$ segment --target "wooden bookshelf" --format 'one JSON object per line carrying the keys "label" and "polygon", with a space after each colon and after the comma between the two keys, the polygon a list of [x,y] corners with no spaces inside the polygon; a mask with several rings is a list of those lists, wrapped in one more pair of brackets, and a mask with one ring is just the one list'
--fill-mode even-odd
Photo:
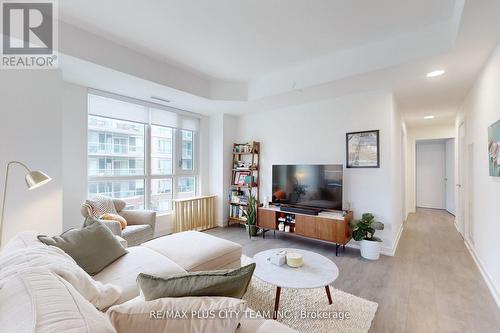
{"label": "wooden bookshelf", "polygon": [[[234,143],[233,148],[231,166],[231,185],[229,191],[229,201],[228,206],[229,212],[228,225],[234,223],[245,224],[246,220],[243,218],[243,211],[248,204],[245,202],[232,202],[237,198],[248,198],[250,194],[253,194],[259,202],[259,193],[260,177],[259,173],[260,159],[260,142],[250,142],[248,143]],[[251,182],[237,182],[244,175],[246,180]],[[239,193],[238,196],[232,196],[235,192]]]}

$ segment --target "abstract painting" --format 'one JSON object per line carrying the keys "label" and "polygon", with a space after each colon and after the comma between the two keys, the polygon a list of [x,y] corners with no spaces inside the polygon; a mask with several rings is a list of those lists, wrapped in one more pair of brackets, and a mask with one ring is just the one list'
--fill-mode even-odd
{"label": "abstract painting", "polygon": [[346,166],[348,168],[380,168],[379,151],[379,130],[372,130],[370,131],[354,132],[346,134],[346,159],[347,157]]}
{"label": "abstract painting", "polygon": [[500,119],[498,121],[491,125],[488,130],[488,141],[489,163],[489,175],[495,177],[500,177]]}

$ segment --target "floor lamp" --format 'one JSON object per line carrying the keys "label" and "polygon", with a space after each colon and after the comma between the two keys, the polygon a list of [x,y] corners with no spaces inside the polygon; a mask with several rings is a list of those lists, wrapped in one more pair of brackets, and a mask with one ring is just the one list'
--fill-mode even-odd
{"label": "floor lamp", "polygon": [[27,172],[25,178],[26,184],[29,190],[37,188],[51,181],[50,177],[44,173],[40,171],[31,171],[24,163],[17,161],[12,161],[7,164],[7,167],[5,177],[4,188],[2,202],[2,209],[0,221],[0,249],[2,242],[2,229],[4,217],[7,189],[9,173],[10,166],[16,164],[22,166]]}

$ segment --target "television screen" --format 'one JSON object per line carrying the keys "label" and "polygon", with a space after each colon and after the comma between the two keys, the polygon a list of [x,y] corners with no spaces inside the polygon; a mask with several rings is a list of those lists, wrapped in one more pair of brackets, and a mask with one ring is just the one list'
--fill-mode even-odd
{"label": "television screen", "polygon": [[342,210],[342,197],[343,165],[273,165],[272,172],[272,202],[276,204],[286,204],[301,207],[307,207],[334,210]]}

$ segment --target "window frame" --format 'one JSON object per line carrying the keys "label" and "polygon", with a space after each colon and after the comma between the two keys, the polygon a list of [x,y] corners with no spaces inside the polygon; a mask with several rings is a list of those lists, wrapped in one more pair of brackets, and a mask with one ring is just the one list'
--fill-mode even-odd
{"label": "window frame", "polygon": [[[172,201],[171,210],[157,210],[158,213],[163,214],[169,213],[173,211],[173,202],[178,196],[178,179],[181,177],[194,177],[194,196],[199,195],[199,183],[198,162],[199,164],[198,144],[199,132],[197,131],[155,124],[149,119],[147,123],[94,114],[88,109],[87,118],[87,125],[89,117],[95,117],[118,121],[124,121],[137,124],[144,126],[144,173],[135,175],[87,176],[87,195],[89,192],[89,183],[99,181],[105,182],[108,181],[129,181],[142,180],[144,183],[144,207],[149,210],[153,210],[152,203],[152,180],[172,179]],[[172,174],[152,174],[152,126],[158,126],[172,129]],[[182,133],[183,129],[192,132],[193,146],[193,165],[192,170],[182,170],[181,164],[182,162]],[[87,127],[87,173],[89,167],[88,163],[90,155],[89,148],[90,144],[88,135],[89,130]],[[114,142],[112,142],[113,149],[114,151]],[[136,140],[136,150],[138,146]]]}

